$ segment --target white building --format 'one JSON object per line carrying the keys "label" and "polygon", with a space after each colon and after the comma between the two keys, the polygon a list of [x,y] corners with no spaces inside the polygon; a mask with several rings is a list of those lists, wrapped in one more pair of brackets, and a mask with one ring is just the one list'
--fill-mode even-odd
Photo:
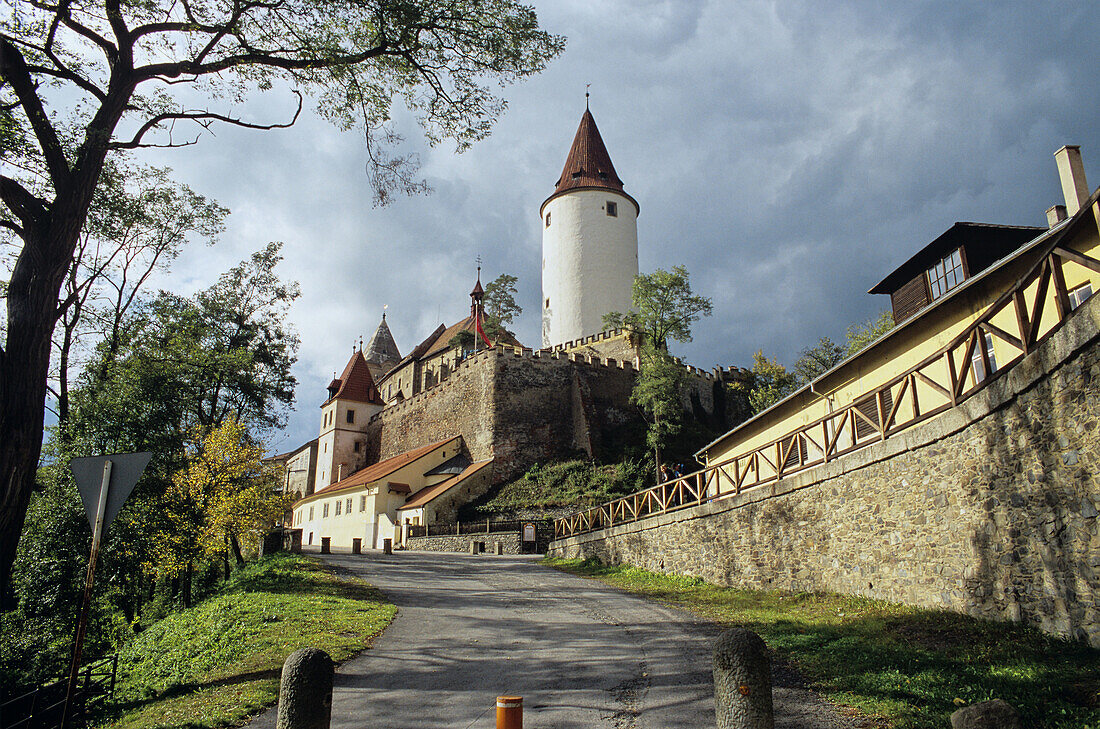
{"label": "white building", "polygon": [[603,316],[612,311],[624,312],[630,309],[633,280],[638,273],[637,219],[639,204],[623,190],[623,184],[616,173],[590,111],[586,108],[554,192],[540,207],[543,231],[542,290],[542,343],[544,347],[563,343],[604,331]]}

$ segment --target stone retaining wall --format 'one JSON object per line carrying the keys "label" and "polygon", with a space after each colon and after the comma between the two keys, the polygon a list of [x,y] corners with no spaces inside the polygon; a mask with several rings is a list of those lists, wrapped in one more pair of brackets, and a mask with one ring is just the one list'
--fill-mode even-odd
{"label": "stone retaining wall", "polygon": [[491,555],[495,553],[495,542],[503,542],[503,554],[522,554],[522,532],[500,532],[477,535],[448,535],[424,537],[415,537],[407,540],[406,548],[411,551],[454,552],[469,553],[471,541],[485,542],[485,553]]}
{"label": "stone retaining wall", "polygon": [[954,610],[977,616],[1028,622],[1058,636],[1083,639],[1100,648],[1100,343],[1100,297],[1093,297],[1036,351],[959,406],[926,423],[844,457],[737,496],[552,543],[550,555],[584,557],[695,576],[723,585],[802,591],[827,590]]}

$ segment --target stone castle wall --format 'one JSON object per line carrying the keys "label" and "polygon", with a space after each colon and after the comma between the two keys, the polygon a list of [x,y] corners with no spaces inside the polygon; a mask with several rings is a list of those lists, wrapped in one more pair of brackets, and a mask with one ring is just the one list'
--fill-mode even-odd
{"label": "stone castle wall", "polygon": [[[460,363],[445,380],[373,416],[367,427],[367,464],[431,443],[461,434],[473,460],[494,459],[494,483],[513,477],[535,463],[565,458],[577,452],[598,456],[619,446],[627,434],[645,426],[639,409],[628,401],[637,375],[633,362],[591,357],[577,353],[500,347],[477,354]],[[689,367],[684,405],[711,420],[723,418],[726,411],[721,374]]]}
{"label": "stone castle wall", "polygon": [[983,617],[1025,621],[1059,636],[1085,639],[1100,647],[1100,348],[1100,301],[1093,297],[1041,347],[961,405],[928,422],[832,462],[730,498],[551,543],[551,555],[587,558],[697,576],[722,585],[802,591],[826,590],[949,609]]}

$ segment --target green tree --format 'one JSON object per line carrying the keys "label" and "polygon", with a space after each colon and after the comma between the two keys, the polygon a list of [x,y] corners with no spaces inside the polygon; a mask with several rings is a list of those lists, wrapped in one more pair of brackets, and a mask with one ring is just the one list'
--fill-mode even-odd
{"label": "green tree", "polygon": [[[317,96],[319,113],[342,128],[363,124],[368,155],[368,176],[382,202],[394,191],[423,192],[412,157],[392,156],[385,149],[398,140],[387,126],[392,100],[398,96],[417,115],[431,144],[453,139],[459,151],[485,136],[506,104],[490,92],[492,83],[509,83],[540,71],[563,47],[563,40],[539,29],[534,11],[511,0],[329,0],[244,0],[222,4],[211,0],[127,2],[116,0],[19,0],[0,20],[0,145],[5,164],[0,180],[0,226],[18,250],[4,291],[7,303],[5,340],[0,353],[0,610],[6,605],[11,569],[41,450],[51,340],[62,286],[107,160],[121,151],[153,146],[176,147],[194,143],[201,132],[219,123],[258,129],[290,126],[299,116],[303,92]],[[246,121],[226,106],[253,90],[287,89],[297,97],[297,109],[282,122]],[[194,98],[206,95],[222,108],[194,108]],[[196,136],[180,138],[186,124],[195,124]]]}
{"label": "green tree", "polygon": [[803,349],[793,368],[793,372],[799,384],[806,384],[830,369],[844,359],[846,355],[846,348],[835,343],[828,337],[821,337],[815,346]]}
{"label": "green tree", "polygon": [[798,384],[797,377],[774,359],[770,359],[760,350],[755,353],[751,376],[733,386],[747,396],[751,412],[754,415],[772,406],[794,391]]}
{"label": "green tree", "polygon": [[632,290],[632,303],[634,310],[627,312],[610,312],[602,317],[605,328],[627,328],[637,336],[640,344],[648,344],[658,351],[667,351],[667,343],[669,339],[683,343],[690,342],[692,325],[702,317],[711,315],[713,308],[710,298],[694,295],[691,289],[689,273],[684,266],[675,266],[671,272],[659,269],[650,274],[636,276]]}
{"label": "green tree", "polygon": [[522,313],[522,309],[515,301],[517,277],[503,273],[484,287],[483,305],[484,309],[484,330],[491,340],[495,340],[501,332],[512,333],[507,327],[513,322],[514,318]]}
{"label": "green tree", "polygon": [[56,402],[56,415],[63,423],[69,416],[69,386],[74,368],[78,368],[92,341],[103,339],[108,356],[100,359],[101,366],[109,361],[109,355],[117,350],[120,328],[126,316],[144,293],[143,287],[154,271],[165,270],[191,236],[212,245],[224,228],[225,208],[168,179],[169,169],[121,165],[110,161],[104,170],[64,284],[54,342],[56,361],[55,385],[50,388]]}
{"label": "green tree", "polygon": [[861,324],[850,325],[847,330],[847,349],[846,356],[850,356],[858,352],[868,345],[894,328],[895,325],[892,312],[886,310],[874,317]]}
{"label": "green tree", "polygon": [[692,326],[700,317],[712,314],[712,304],[709,298],[696,295],[691,290],[689,274],[685,267],[676,265],[671,272],[660,269],[651,274],[637,275],[632,286],[632,312],[609,312],[603,319],[605,328],[628,328],[639,351],[640,372],[631,396],[632,401],[641,407],[649,421],[646,438],[647,446],[653,451],[655,468],[659,479],[663,451],[671,438],[681,431],[683,416],[682,392],[686,374],[684,368],[668,353],[668,340],[690,343]]}

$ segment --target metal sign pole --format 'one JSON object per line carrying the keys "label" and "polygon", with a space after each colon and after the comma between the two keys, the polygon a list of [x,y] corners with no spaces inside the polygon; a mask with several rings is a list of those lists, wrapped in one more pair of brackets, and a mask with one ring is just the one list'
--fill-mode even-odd
{"label": "metal sign pole", "polygon": [[91,598],[94,575],[103,529],[103,524],[112,470],[112,460],[104,460],[101,484],[94,525],[92,542],[83,598],[79,614],[77,628],[74,640],[72,661],[61,725],[61,729],[67,728],[72,716],[72,706],[78,681],[83,641],[86,629]]}

